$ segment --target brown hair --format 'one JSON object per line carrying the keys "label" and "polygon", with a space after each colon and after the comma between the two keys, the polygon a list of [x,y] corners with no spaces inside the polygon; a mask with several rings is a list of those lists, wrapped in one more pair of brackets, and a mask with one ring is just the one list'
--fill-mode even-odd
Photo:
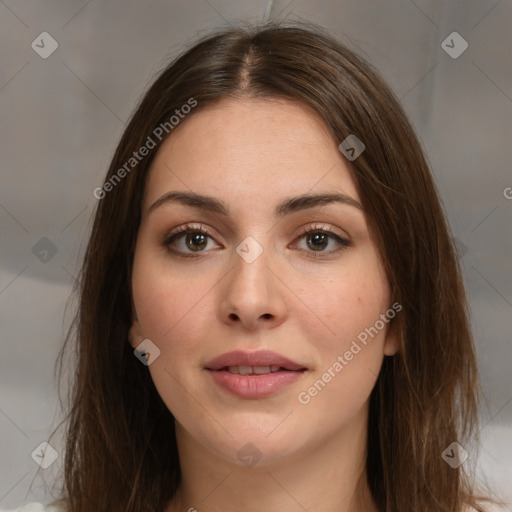
{"label": "brown hair", "polygon": [[[354,133],[367,147],[357,159],[349,163],[372,232],[387,273],[393,300],[404,308],[394,321],[401,341],[398,354],[386,358],[370,399],[367,456],[368,485],[381,512],[460,512],[468,505],[477,506],[471,482],[463,466],[453,470],[440,455],[454,441],[469,449],[477,421],[477,373],[461,273],[433,180],[417,137],[393,93],[369,64],[317,26],[269,24],[261,27],[227,29],[204,38],[170,64],[148,90],[128,124],[112,160],[106,180],[112,180],[155,131],[192,98],[198,104],[189,115],[225,98],[283,98],[307,105],[323,119],[338,144]],[[76,365],[68,422],[63,496],[70,512],[98,511],[121,512],[161,511],[174,495],[181,479],[172,415],[159,396],[146,367],[135,358],[127,337],[132,318],[131,271],[145,182],[153,158],[162,142],[158,140],[154,148],[119,180],[99,202],[80,277],[80,306],[76,321]],[[70,331],[60,358],[62,370],[62,354],[74,332]]]}

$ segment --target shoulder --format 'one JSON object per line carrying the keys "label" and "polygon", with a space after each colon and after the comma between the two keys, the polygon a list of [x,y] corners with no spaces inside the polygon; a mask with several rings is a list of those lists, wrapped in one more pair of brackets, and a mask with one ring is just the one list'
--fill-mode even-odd
{"label": "shoulder", "polygon": [[7,510],[7,509],[0,508],[0,512],[65,512],[65,508],[61,506],[55,505],[44,505],[40,503],[32,502],[15,509],[11,509]]}

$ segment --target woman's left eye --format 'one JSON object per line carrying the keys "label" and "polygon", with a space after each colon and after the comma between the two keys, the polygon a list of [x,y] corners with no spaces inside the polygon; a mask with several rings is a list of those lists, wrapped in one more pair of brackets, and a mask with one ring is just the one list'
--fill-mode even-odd
{"label": "woman's left eye", "polygon": [[[300,241],[305,243],[306,248],[300,248],[307,251],[315,253],[332,254],[337,252],[351,245],[349,241],[330,230],[319,227],[310,227],[303,230],[302,234],[298,237]],[[325,249],[329,246],[331,241],[334,241],[339,247],[326,251]]]}

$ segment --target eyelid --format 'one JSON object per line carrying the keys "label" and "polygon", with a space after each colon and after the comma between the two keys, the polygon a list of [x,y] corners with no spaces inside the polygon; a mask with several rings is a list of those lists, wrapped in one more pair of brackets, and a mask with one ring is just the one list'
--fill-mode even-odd
{"label": "eyelid", "polygon": [[164,239],[168,239],[176,235],[189,231],[193,231],[202,232],[206,234],[215,240],[216,237],[210,229],[206,226],[201,223],[193,224],[195,223],[187,223],[185,224],[173,229],[165,234]]}
{"label": "eyelid", "polygon": [[297,236],[301,236],[313,232],[322,231],[327,233],[331,233],[343,239],[348,242],[349,238],[347,234],[341,233],[339,229],[330,224],[322,224],[317,222],[315,223],[311,223],[300,228],[299,233]]}

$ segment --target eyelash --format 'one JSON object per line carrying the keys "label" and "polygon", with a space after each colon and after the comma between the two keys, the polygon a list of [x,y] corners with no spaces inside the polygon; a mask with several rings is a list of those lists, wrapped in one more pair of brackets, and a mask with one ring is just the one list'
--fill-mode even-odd
{"label": "eyelash", "polygon": [[[186,224],[166,235],[163,241],[163,245],[171,254],[186,258],[198,258],[204,251],[197,251],[196,253],[179,251],[169,246],[182,236],[188,234],[199,234],[207,236],[214,240],[215,238],[204,225],[197,226]],[[305,238],[309,235],[316,234],[323,234],[327,235],[341,246],[337,249],[326,252],[322,251],[307,251],[312,258],[325,258],[341,251],[351,246],[350,242],[332,231],[320,225],[304,227],[296,238],[300,240]]]}

